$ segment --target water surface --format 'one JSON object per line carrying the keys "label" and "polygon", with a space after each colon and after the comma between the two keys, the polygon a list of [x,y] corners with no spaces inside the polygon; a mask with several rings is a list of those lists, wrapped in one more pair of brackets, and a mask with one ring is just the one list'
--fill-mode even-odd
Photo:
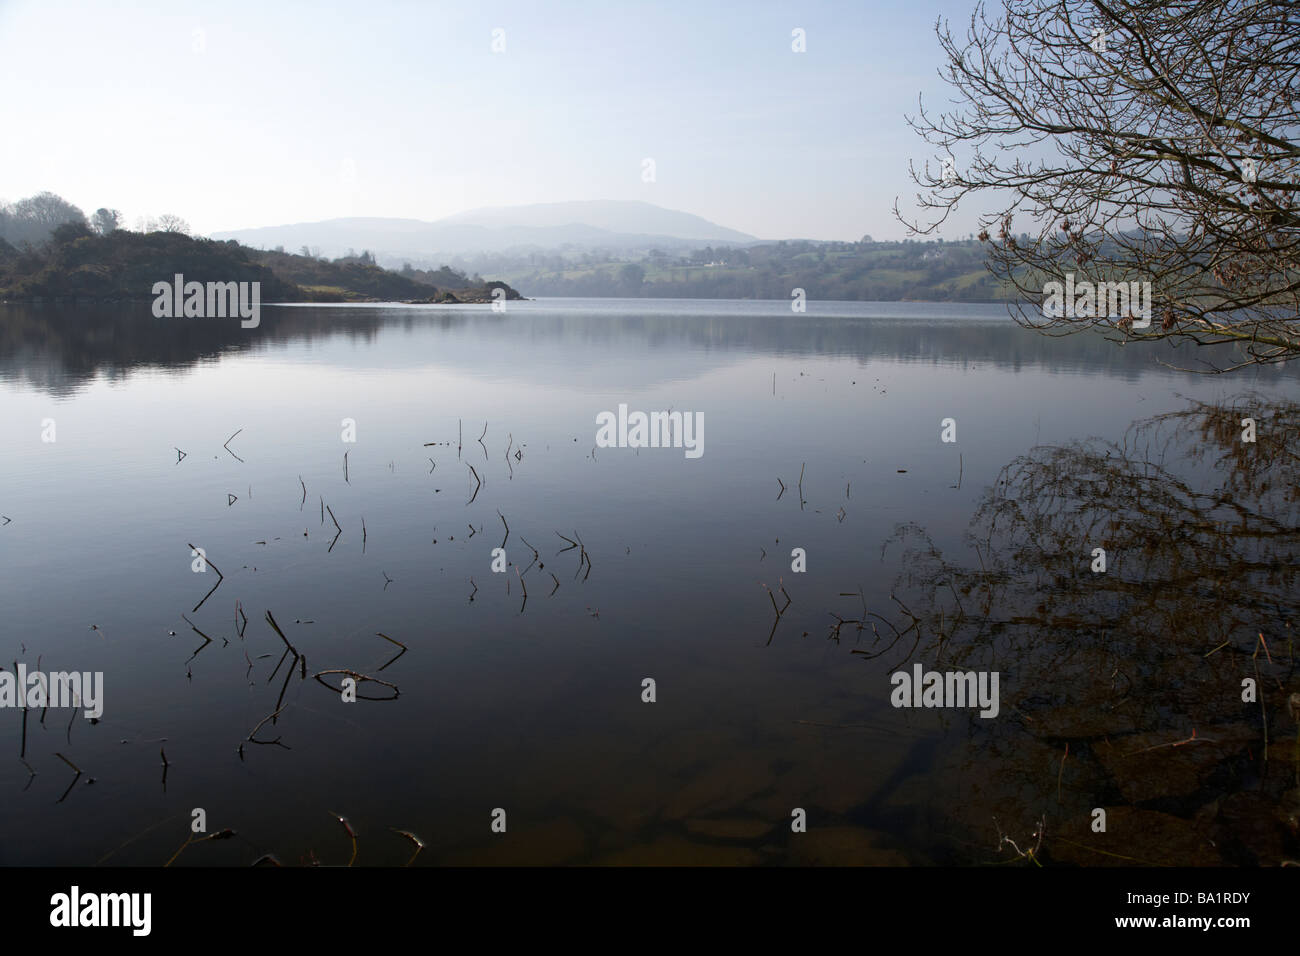
{"label": "water surface", "polygon": [[[868,656],[874,631],[832,627],[867,610],[905,627],[898,603],[913,570],[895,533],[912,522],[943,552],[975,560],[963,536],[1003,468],[1036,447],[1123,437],[1132,424],[1203,402],[1226,409],[1251,389],[1261,407],[1297,399],[1296,376],[1273,367],[1224,379],[1173,370],[1201,356],[1163,345],[1118,347],[1095,338],[1049,339],[1016,327],[1002,307],[818,302],[797,316],[782,302],[549,300],[488,307],[268,307],[253,331],[226,320],[153,320],[147,308],[0,307],[0,494],[4,665],[104,672],[104,716],[95,724],[56,710],[3,712],[1,863],[161,865],[187,838],[193,808],[237,837],[188,847],[176,864],[246,864],[269,852],[285,863],[348,863],[353,846],[332,814],[344,814],[359,835],[356,864],[405,864],[415,847],[394,830],[413,831],[427,844],[416,862],[922,863],[994,861],[999,829],[1025,836],[1044,812],[1068,822],[1101,805],[1192,821],[1203,802],[1264,787],[1255,766],[1174,795],[1136,799],[1099,751],[1057,771],[1064,740],[1031,728],[1037,675],[1004,660],[1000,717],[891,708],[889,674],[906,661],[911,635],[888,655]],[[702,412],[704,450],[595,448],[595,416],[622,403],[634,410]],[[342,668],[397,684],[397,700],[345,703],[312,675]],[[193,573],[190,544],[203,548],[224,579],[196,611],[217,575]],[[268,609],[305,661],[292,659],[265,617]],[[790,834],[791,809],[807,810],[809,834]],[[489,831],[494,808],[506,810],[507,834]],[[957,442],[940,441],[943,419],[956,419]],[[792,548],[806,550],[807,572],[792,572]],[[490,570],[498,546],[511,564],[505,574]],[[388,696],[388,687],[362,681],[362,695]],[[642,702],[644,678],[656,681],[656,702]]]}

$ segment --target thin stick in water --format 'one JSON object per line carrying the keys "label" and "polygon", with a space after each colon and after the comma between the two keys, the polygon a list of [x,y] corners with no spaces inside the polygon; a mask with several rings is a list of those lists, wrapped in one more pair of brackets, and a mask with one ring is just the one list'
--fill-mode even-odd
{"label": "thin stick in water", "polygon": [[[197,612],[202,605],[221,584],[224,576],[216,565],[207,557],[205,551],[203,560],[206,566],[210,566],[218,575],[218,580],[213,587],[193,609],[191,613]],[[192,543],[188,543],[192,553],[197,554],[198,550]]]}
{"label": "thin stick in water", "polygon": [[297,651],[289,641],[273,617],[272,612],[268,609],[265,613],[265,618],[268,623],[282,640],[286,647],[295,657],[299,656]]}
{"label": "thin stick in water", "polygon": [[234,453],[228,446],[230,441],[232,441],[236,436],[242,432],[242,427],[238,430],[223,443],[223,447],[235,458],[242,463],[244,460]]}
{"label": "thin stick in water", "polygon": [[1058,804],[1062,804],[1061,787],[1064,767],[1069,750],[1069,743],[1067,740],[1058,775]]}
{"label": "thin stick in water", "polygon": [[467,503],[467,506],[473,503],[477,496],[481,487],[481,480],[472,464],[466,463],[476,480],[476,487],[473,494]]}

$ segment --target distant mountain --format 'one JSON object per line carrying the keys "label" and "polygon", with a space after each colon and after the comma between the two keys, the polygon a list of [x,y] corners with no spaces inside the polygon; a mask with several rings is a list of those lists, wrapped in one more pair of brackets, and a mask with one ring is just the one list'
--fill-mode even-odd
{"label": "distant mountain", "polygon": [[755,237],[723,227],[695,215],[663,208],[646,202],[599,200],[478,209],[442,219],[439,223],[474,225],[497,229],[551,229],[580,224],[607,233],[643,236],[663,236],[696,241],[742,243],[757,241]]}
{"label": "distant mountain", "polygon": [[335,257],[367,248],[382,260],[430,261],[444,258],[510,251],[600,250],[611,251],[681,250],[713,243],[745,244],[759,241],[754,237],[716,224],[695,215],[667,209],[641,201],[582,201],[477,209],[433,222],[396,218],[342,218],[318,222],[214,232],[212,239],[235,239],[244,244],[269,249],[282,246],[288,251],[297,251],[304,245],[325,256]]}

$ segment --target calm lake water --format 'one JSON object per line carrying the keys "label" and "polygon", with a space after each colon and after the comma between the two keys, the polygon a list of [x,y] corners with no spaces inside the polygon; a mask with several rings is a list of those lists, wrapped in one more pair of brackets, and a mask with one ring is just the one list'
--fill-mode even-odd
{"label": "calm lake water", "polygon": [[[128,308],[0,306],[0,558],[0,661],[6,669],[103,671],[103,714],[95,724],[68,710],[0,708],[1,864],[164,864],[187,839],[194,808],[234,838],[189,845],[174,865],[247,865],[267,853],[284,863],[348,864],[355,849],[337,814],[357,832],[356,865],[404,865],[423,840],[416,863],[983,863],[1013,858],[999,834],[1031,846],[1039,819],[1048,816],[1048,856],[1058,862],[1116,862],[1084,851],[1092,808],[1109,808],[1111,832],[1090,846],[1146,861],[1263,863],[1295,849],[1290,820],[1296,727],[1285,715],[1290,600],[1268,569],[1294,561],[1292,532],[1270,538],[1252,565],[1274,601],[1223,593],[1179,619],[1136,615],[1130,604],[1145,575],[1165,574],[1180,533],[1156,530],[1139,542],[1106,532],[994,556],[965,537],[1003,468],[1040,446],[1064,448],[1093,437],[1122,443],[1135,423],[1199,408],[1234,436],[1247,413],[1281,428],[1300,379],[1276,367],[1213,378],[1169,369],[1201,358],[1191,349],[1047,338],[1015,326],[1001,306],[813,302],[802,316],[783,302],[547,300],[474,307],[265,307],[257,330],[230,320],[153,320],[147,303]],[[1066,571],[1028,585],[1107,638],[1078,672],[1101,675],[1108,690],[1072,698],[1057,665],[995,643],[1027,619],[1002,607],[983,668],[1001,671],[1000,713],[891,707],[891,672],[958,656],[911,623],[939,608],[905,525],[977,572],[986,561],[1035,576],[1067,551]],[[596,448],[596,415],[620,406],[703,414],[702,457],[674,449]],[[1216,727],[1229,745],[1177,786],[1141,780],[1105,747],[1127,736],[1128,754]],[[1178,649],[1195,665],[1171,678],[1132,648],[1185,636],[1214,622],[1231,646],[1206,659],[1213,642]],[[1262,764],[1260,707],[1239,700],[1258,630],[1271,640],[1263,675],[1273,749]],[[396,700],[340,700],[341,669],[396,684]],[[1192,456],[1169,473],[1217,485],[1223,469]],[[980,582],[950,588],[967,620],[979,618]],[[1182,594],[1206,584],[1195,567],[1164,585]],[[1104,537],[1113,567],[1091,573],[1091,551]],[[1173,421],[1175,440],[1204,449],[1203,435]],[[1271,828],[1243,834],[1233,821],[1260,814]],[[1099,597],[1079,591],[1102,579],[1128,587]],[[362,680],[360,696],[390,697],[392,687]],[[1103,494],[1101,483],[1071,493],[1086,506]],[[303,660],[293,658],[266,619],[268,610]],[[1159,695],[1173,685],[1197,692],[1172,704]],[[791,833],[793,809],[806,810],[808,833]],[[493,573],[493,549],[503,547],[510,568]],[[940,441],[943,419],[955,419],[956,442]],[[506,834],[491,831],[494,809],[505,810]],[[793,548],[806,551],[806,572],[792,571]],[[196,574],[191,543],[213,563]]]}

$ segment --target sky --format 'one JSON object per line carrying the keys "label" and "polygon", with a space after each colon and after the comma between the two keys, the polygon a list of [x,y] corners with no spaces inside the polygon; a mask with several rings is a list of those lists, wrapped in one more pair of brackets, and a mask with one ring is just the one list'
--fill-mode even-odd
{"label": "sky", "polygon": [[[595,2],[241,2],[0,0],[0,199],[12,201],[49,189],[90,212],[101,206],[119,208],[130,227],[140,216],[181,215],[198,233],[353,216],[388,216],[432,220],[479,207],[594,199],[638,199],[694,214],[760,238],[901,239],[909,234],[891,213],[896,197],[905,213],[916,208],[908,161],[937,163],[936,153],[906,124],[922,93],[929,108],[952,95],[936,72],[942,61],[933,25],[943,15],[961,32],[975,0],[869,0],[801,3],[602,0]],[[956,239],[978,229],[975,209],[961,209],[939,235]],[[792,51],[794,29],[805,31],[806,53]]]}

